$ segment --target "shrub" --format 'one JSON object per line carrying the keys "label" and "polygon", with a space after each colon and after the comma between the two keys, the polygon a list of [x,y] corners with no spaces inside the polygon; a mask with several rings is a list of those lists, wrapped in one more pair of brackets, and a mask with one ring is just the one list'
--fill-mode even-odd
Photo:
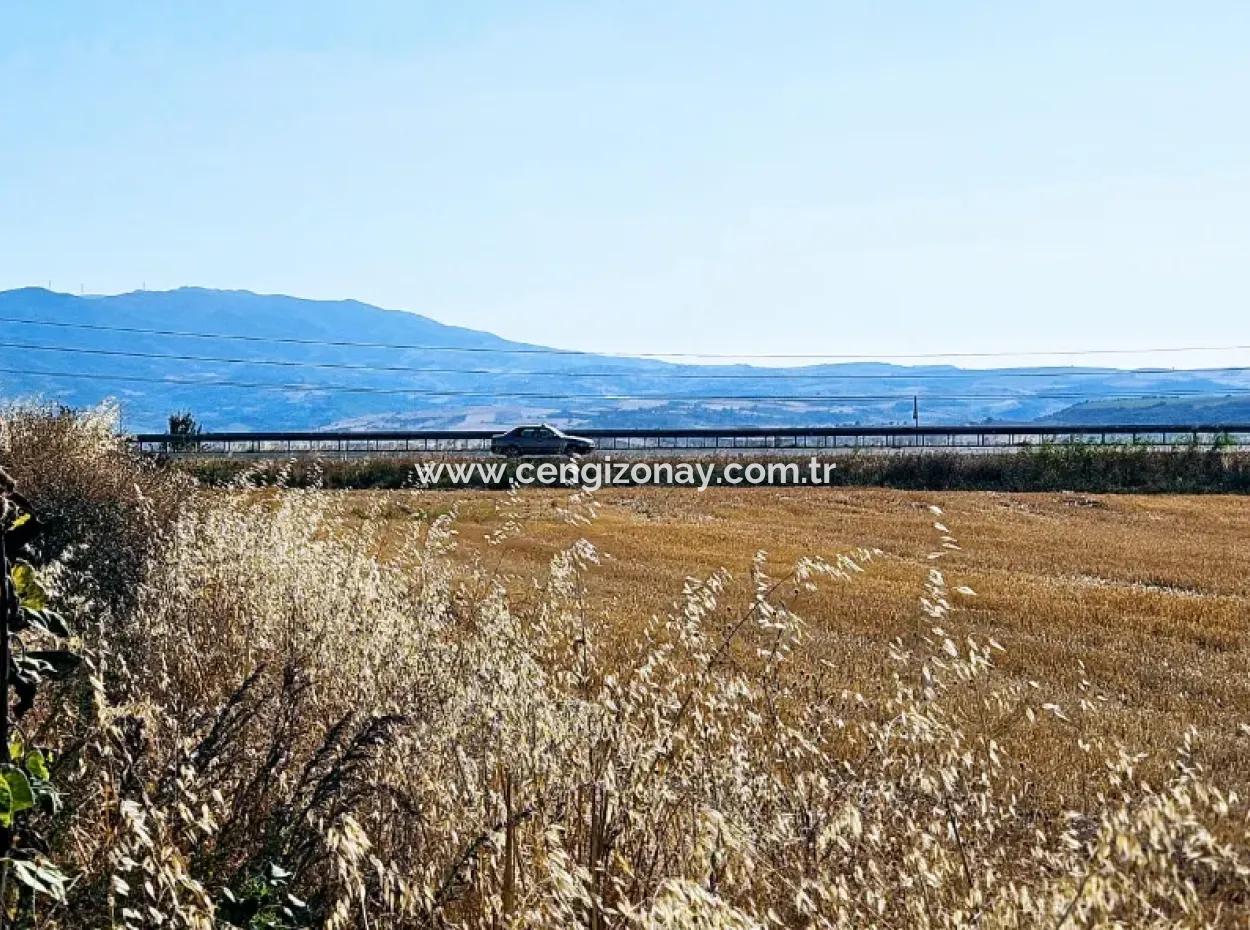
{"label": "shrub", "polygon": [[59,559],[74,577],[76,597],[100,610],[121,615],[129,604],[143,567],[156,550],[159,535],[177,516],[192,484],[186,477],[162,469],[129,453],[118,436],[116,409],[106,407],[85,413],[53,406],[9,408],[0,412],[0,465],[8,470],[34,505],[45,527],[38,544],[42,560]]}
{"label": "shrub", "polygon": [[175,451],[179,451],[189,448],[201,432],[201,428],[198,422],[190,411],[179,411],[168,416],[167,427],[168,434],[172,437],[171,448]]}

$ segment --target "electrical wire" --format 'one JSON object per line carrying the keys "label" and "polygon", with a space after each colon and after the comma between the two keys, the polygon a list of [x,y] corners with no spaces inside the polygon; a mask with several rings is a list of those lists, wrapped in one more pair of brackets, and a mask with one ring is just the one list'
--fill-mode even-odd
{"label": "electrical wire", "polygon": [[1064,350],[854,354],[800,353],[721,353],[687,352],[601,353],[588,351],[532,346],[505,347],[499,346],[455,346],[432,344],[385,343],[344,340],[323,340],[303,338],[145,328],[92,323],[0,317],[0,323],[42,326],[143,335],[330,347],[347,347],[412,351],[589,356],[616,358],[665,359],[676,358],[699,359],[743,359],[764,360],[805,359],[844,360],[917,359],[1100,356],[1249,350],[1250,345],[1205,346]]}
{"label": "electrical wire", "polygon": [[[648,373],[625,371],[585,371],[442,368],[331,362],[309,362],[294,360],[149,352],[0,341],[0,347],[34,351],[144,359],[373,372],[450,375],[475,375],[515,377],[608,378],[623,376],[644,376]],[[898,374],[830,373],[795,372],[784,370],[771,373],[710,372],[706,374],[680,373],[654,375],[665,380],[836,380],[901,380],[906,381],[956,379],[965,379],[977,376],[978,370]],[[1130,375],[1182,375],[1238,373],[1250,372],[1250,366],[1217,366],[1191,369],[1162,368],[1047,370],[1036,371],[992,370],[986,376],[1037,379],[1084,377],[1110,378]]]}
{"label": "electrical wire", "polygon": [[934,393],[910,391],[902,394],[822,394],[688,395],[674,394],[586,393],[440,390],[298,383],[255,382],[226,379],[182,379],[9,368],[0,368],[0,372],[27,376],[157,384],[169,387],[229,387],[309,393],[340,393],[493,399],[504,398],[593,401],[656,401],[697,403],[740,401],[786,403],[815,403],[833,401],[877,402],[910,401],[914,398],[934,400],[985,400],[996,401],[1042,399],[1061,399],[1065,400],[1250,396],[1250,390],[1201,391],[1197,390],[1119,392],[1114,395],[1092,394],[1085,392],[1063,392],[1006,394],[1000,393]]}

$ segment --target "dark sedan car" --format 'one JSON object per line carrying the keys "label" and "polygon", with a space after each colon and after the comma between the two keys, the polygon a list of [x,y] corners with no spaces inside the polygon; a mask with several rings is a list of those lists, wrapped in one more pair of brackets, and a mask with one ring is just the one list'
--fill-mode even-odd
{"label": "dark sedan car", "polygon": [[594,450],[594,442],[588,438],[567,434],[555,427],[544,425],[521,426],[491,438],[491,452],[509,457],[553,455],[579,455],[588,454]]}

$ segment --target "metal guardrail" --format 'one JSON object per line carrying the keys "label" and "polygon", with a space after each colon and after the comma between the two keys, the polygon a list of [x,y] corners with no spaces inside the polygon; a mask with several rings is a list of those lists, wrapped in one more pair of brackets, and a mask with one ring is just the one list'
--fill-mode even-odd
{"label": "metal guardrail", "polygon": [[[1034,424],[898,426],[774,427],[633,429],[577,429],[576,434],[593,439],[600,452],[669,451],[724,452],[775,449],[808,450],[883,450],[902,449],[1007,450],[1043,444],[1088,443],[1103,445],[1138,444],[1163,447],[1222,444],[1250,448],[1250,423],[1246,424],[1113,424],[1064,427]],[[145,433],[129,437],[130,444],[141,452],[161,455],[276,457],[318,455],[330,457],[399,456],[427,453],[487,453],[494,430],[418,430],[394,431],[215,432],[184,435]]]}

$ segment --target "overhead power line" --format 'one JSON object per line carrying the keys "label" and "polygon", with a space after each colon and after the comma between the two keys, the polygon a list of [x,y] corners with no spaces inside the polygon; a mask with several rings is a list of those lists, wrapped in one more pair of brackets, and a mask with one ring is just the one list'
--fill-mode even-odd
{"label": "overhead power line", "polygon": [[657,359],[786,360],[846,360],[983,358],[1034,357],[1080,357],[1249,350],[1250,345],[1201,346],[1064,350],[851,354],[809,353],[729,353],[681,352],[607,353],[533,346],[509,348],[498,346],[460,346],[315,339],[230,333],[219,333],[110,325],[106,324],[0,317],[0,323],[172,337],[329,347],[343,347],[416,351],[439,351],[469,353],[556,355]]}
{"label": "overhead power line", "polygon": [[[593,401],[634,401],[709,402],[744,401],[761,402],[910,401],[915,397],[932,400],[1012,400],[1053,399],[1074,400],[1097,399],[1211,397],[1214,392],[1193,390],[1118,392],[1113,395],[1067,392],[1005,394],[1001,393],[937,393],[909,391],[896,394],[812,394],[698,395],[638,393],[590,393],[440,390],[298,383],[253,382],[228,379],[184,379],[8,368],[0,368],[0,372],[27,376],[157,384],[169,387],[228,387],[310,393],[342,393],[492,399],[505,398]],[[1218,396],[1250,396],[1250,390],[1233,390],[1218,391]]]}
{"label": "overhead power line", "polygon": [[[300,361],[296,360],[135,351],[0,341],[0,347],[34,351],[170,361],[198,362],[389,373],[479,375],[517,377],[545,376],[582,379],[638,376],[638,372],[614,371],[517,370],[472,368],[437,368],[395,365],[375,365],[355,363]],[[681,373],[657,375],[666,379],[691,380],[788,380],[795,379],[868,380],[894,380],[967,379],[968,371],[900,374],[821,373],[778,371],[768,373],[710,372],[705,374]],[[1190,369],[1160,368],[1109,369],[1062,371],[996,371],[992,376],[1033,379],[1087,377],[1116,377],[1125,375],[1212,374],[1249,372],[1250,366],[1216,366]]]}

